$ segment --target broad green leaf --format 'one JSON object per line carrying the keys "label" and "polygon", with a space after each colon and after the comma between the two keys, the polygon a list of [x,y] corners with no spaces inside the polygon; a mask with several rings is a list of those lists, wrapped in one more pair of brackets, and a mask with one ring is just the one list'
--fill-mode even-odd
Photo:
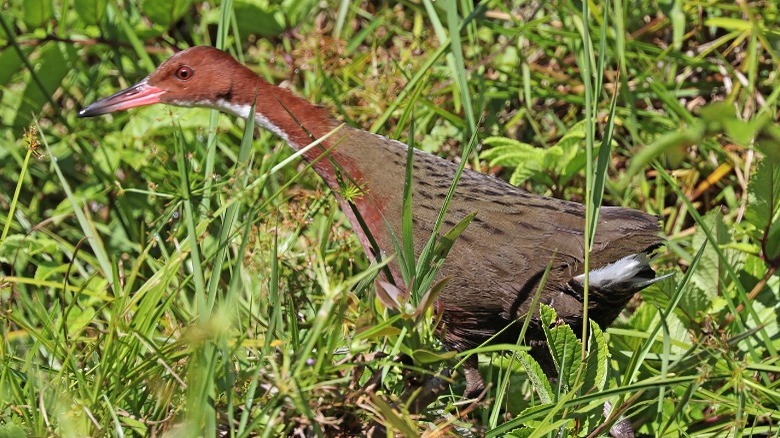
{"label": "broad green leaf", "polygon": [[53,0],[23,0],[23,7],[24,13],[23,15],[25,24],[31,28],[46,27],[45,22],[53,18]]}
{"label": "broad green leaf", "polygon": [[748,190],[748,206],[745,216],[746,220],[754,226],[761,234],[766,236],[766,257],[771,260],[777,257],[779,253],[778,243],[780,230],[780,162],[769,157],[765,157],[759,164],[757,169],[751,178]]}
{"label": "broad green leaf", "polygon": [[16,424],[11,422],[7,422],[7,423],[0,425],[0,438],[24,438],[28,436],[22,428]]}
{"label": "broad green leaf", "polygon": [[168,1],[144,0],[141,4],[141,10],[145,16],[151,20],[155,24],[164,28],[168,28],[172,24],[184,15],[191,5],[193,0],[172,0]]}
{"label": "broad green leaf", "polygon": [[559,379],[562,379],[568,388],[571,388],[575,382],[581,361],[581,356],[582,344],[572,329],[568,324],[560,324],[550,329],[547,339],[552,355],[554,361],[559,372]]}
{"label": "broad green leaf", "polygon": [[265,0],[238,0],[234,2],[234,8],[238,30],[241,35],[275,36],[281,34],[285,29],[285,24],[295,25],[294,22],[287,23],[292,17],[287,10],[278,4]]}
{"label": "broad green leaf", "polygon": [[780,126],[773,124],[768,124],[757,134],[759,135],[756,141],[756,146],[766,157],[771,159],[776,163],[780,163]]}
{"label": "broad green leaf", "polygon": [[46,43],[41,50],[39,58],[35,64],[36,68],[35,73],[40,82],[35,81],[30,75],[28,78],[22,100],[13,123],[14,129],[20,129],[28,125],[31,120],[31,114],[39,114],[49,99],[60,86],[66,74],[70,72],[70,65],[61,51],[59,43]]}
{"label": "broad green leaf", "polygon": [[[22,62],[16,50],[4,50],[0,52],[0,63],[3,67],[0,70],[0,86],[5,86],[15,75],[21,71]],[[30,49],[28,48],[23,48],[24,56],[29,56]]]}
{"label": "broad green leaf", "polygon": [[75,0],[73,5],[75,10],[83,22],[89,25],[95,25],[101,22],[106,12],[107,4],[107,0]]}
{"label": "broad green leaf", "polygon": [[567,388],[574,382],[581,360],[580,356],[582,345],[568,324],[558,324],[556,311],[552,307],[542,304],[540,310],[542,325],[549,348],[554,362],[558,371],[559,377]]}

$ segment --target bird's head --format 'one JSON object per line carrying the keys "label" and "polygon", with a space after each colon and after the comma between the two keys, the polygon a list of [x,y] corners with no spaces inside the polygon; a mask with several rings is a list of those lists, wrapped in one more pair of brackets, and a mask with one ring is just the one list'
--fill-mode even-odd
{"label": "bird's head", "polygon": [[78,117],[92,117],[136,107],[159,103],[164,103],[181,106],[197,106],[218,108],[242,98],[238,94],[246,91],[246,84],[252,89],[252,81],[257,81],[256,75],[225,52],[209,46],[196,46],[173,55],[142,81],[126,89],[92,103],[78,113]]}

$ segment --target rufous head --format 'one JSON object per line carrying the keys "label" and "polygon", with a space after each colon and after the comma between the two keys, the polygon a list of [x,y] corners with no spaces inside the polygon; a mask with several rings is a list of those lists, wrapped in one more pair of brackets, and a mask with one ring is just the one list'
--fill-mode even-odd
{"label": "rufous head", "polygon": [[193,106],[216,107],[221,102],[231,102],[242,99],[241,92],[253,93],[253,82],[257,80],[256,75],[225,52],[209,46],[196,46],[175,54],[158,67],[154,72],[138,83],[115,94],[92,103],[78,113],[78,117],[91,117],[151,104],[164,103],[182,106]]}

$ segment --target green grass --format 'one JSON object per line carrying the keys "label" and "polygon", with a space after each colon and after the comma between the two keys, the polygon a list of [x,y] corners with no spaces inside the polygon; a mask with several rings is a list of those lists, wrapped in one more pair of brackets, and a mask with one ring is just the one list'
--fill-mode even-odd
{"label": "green grass", "polygon": [[[777,6],[772,2],[557,2],[508,8],[504,2],[402,2],[395,4],[288,0],[265,7],[247,1],[179,3],[167,10],[164,2],[95,2],[18,2],[4,7],[0,20],[0,336],[0,436],[217,435],[359,435],[378,424],[403,435],[582,436],[603,434],[620,414],[630,419],[639,434],[658,436],[778,436],[780,257],[780,129],[777,124],[780,60]],[[222,45],[271,82],[284,82],[308,100],[327,105],[348,124],[377,132],[520,184],[531,191],[587,203],[630,206],[661,216],[668,242],[654,264],[675,276],[638,294],[615,325],[577,345],[564,327],[551,328],[577,348],[570,379],[546,382],[518,345],[481,346],[481,371],[492,383],[487,402],[475,407],[462,402],[458,362],[474,351],[454,356],[441,350],[433,334],[433,313],[423,305],[411,313],[392,309],[372,280],[383,266],[369,265],[340,208],[316,174],[276,137],[230,117],[205,110],[152,107],[92,120],[76,119],[77,109],[140,79],[176,49],[196,44]],[[408,382],[455,367],[452,387],[417,417],[406,410]],[[416,269],[408,236],[398,236],[399,256],[409,273]],[[418,281],[417,300],[437,283]],[[606,400],[618,411],[606,418],[602,414]],[[399,353],[407,353],[414,361],[399,362]]]}

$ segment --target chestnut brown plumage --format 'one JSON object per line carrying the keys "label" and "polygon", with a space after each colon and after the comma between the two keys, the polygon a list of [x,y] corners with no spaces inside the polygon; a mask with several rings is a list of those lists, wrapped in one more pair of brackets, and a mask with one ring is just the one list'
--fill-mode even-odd
{"label": "chestnut brown plumage", "polygon": [[[477,215],[455,243],[438,275],[450,278],[438,301],[446,328],[444,342],[450,348],[460,351],[478,346],[509,325],[497,340],[515,343],[521,325],[512,323],[529,311],[530,301],[550,261],[552,265],[540,301],[555,308],[560,318],[578,328],[582,323],[582,285],[583,281],[585,208],[580,204],[532,194],[496,178],[465,169],[458,185],[444,224],[451,227],[473,211]],[[139,84],[87,106],[78,116],[87,117],[159,102],[176,105],[214,108],[246,118],[256,100],[255,121],[283,138],[296,151],[331,132],[340,123],[326,110],[266,82],[226,53],[210,47],[195,47],[175,54]],[[370,259],[378,255],[358,222],[353,206],[359,213],[382,253],[394,253],[392,233],[400,237],[406,161],[408,145],[355,128],[342,127],[320,146],[302,154],[335,193]],[[646,254],[661,244],[657,217],[632,209],[602,206],[591,255],[589,316],[604,327],[615,319],[633,294],[657,280],[647,261]],[[419,254],[428,237],[458,167],[454,163],[415,149],[413,163],[413,229],[415,251]],[[484,386],[476,367],[476,358],[466,365],[467,393],[475,396]],[[339,196],[344,174],[364,191],[349,202]],[[543,341],[543,334],[536,318],[528,334],[528,341]],[[541,348],[533,351],[549,374],[555,372]],[[390,274],[397,284],[403,284],[397,264],[390,264]],[[325,152],[326,159],[316,159]]]}

